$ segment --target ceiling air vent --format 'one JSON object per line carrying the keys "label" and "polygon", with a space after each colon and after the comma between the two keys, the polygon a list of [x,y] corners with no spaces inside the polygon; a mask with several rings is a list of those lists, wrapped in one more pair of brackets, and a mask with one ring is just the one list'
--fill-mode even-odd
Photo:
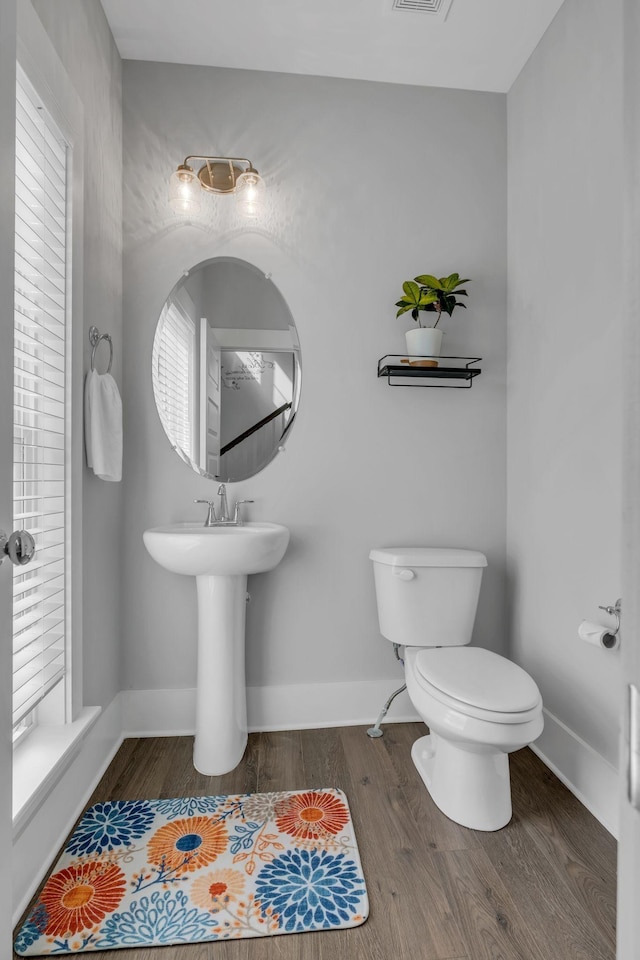
{"label": "ceiling air vent", "polygon": [[453,0],[393,0],[393,9],[399,11],[420,12],[432,15],[443,21],[445,20],[447,16]]}

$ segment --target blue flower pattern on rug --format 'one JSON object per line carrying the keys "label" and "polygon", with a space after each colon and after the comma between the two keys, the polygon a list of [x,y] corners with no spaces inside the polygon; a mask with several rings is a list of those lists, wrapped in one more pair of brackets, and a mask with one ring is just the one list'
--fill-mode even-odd
{"label": "blue flower pattern on rug", "polygon": [[38,904],[34,912],[26,923],[22,927],[15,941],[15,951],[22,954],[29,947],[39,939],[47,924],[48,920],[46,909],[43,904]]}
{"label": "blue flower pattern on rug", "polygon": [[189,817],[198,814],[212,814],[227,800],[227,796],[204,796],[200,797],[172,798],[148,801],[151,808],[156,812],[161,814],[170,820],[180,817]]}
{"label": "blue flower pattern on rug", "polygon": [[284,931],[290,932],[339,926],[341,921],[348,922],[356,911],[365,890],[357,864],[343,854],[333,855],[326,851],[295,849],[288,851],[264,867],[257,878],[256,887],[256,896],[263,910],[270,906],[280,917]]}
{"label": "blue flower pattern on rug", "polygon": [[96,804],[87,811],[67,845],[66,852],[76,855],[85,855],[111,851],[121,846],[130,844],[144,835],[154,820],[154,813],[147,801],[114,801]]}
{"label": "blue flower pattern on rug", "polygon": [[188,897],[181,891],[156,891],[150,897],[143,896],[131,905],[129,910],[114,913],[103,926],[95,946],[99,949],[150,944],[167,944],[202,941],[216,938],[215,928],[217,924],[210,914],[191,906]]}

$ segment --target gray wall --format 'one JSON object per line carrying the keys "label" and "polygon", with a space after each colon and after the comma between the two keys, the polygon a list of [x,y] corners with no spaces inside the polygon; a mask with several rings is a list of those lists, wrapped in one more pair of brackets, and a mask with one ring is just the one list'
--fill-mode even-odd
{"label": "gray wall", "polygon": [[[122,64],[99,0],[33,0],[33,4],[84,106],[85,129],[84,150],[84,369],[89,370],[91,350],[87,334],[91,324],[112,335],[114,343],[113,376],[121,385],[123,339],[122,306]],[[99,481],[85,465],[82,486],[83,522],[83,691],[85,704],[107,705],[120,690],[120,576],[122,484]],[[97,358],[99,369],[105,370],[105,353],[108,360],[108,349],[102,343]]]}
{"label": "gray wall", "polygon": [[596,605],[614,603],[621,590],[622,507],[621,367],[622,347],[622,2],[615,0],[605,5],[592,0],[567,0],[508,96],[509,146],[509,267],[508,540],[513,654],[539,681],[547,710],[612,764],[617,766],[620,656],[584,644],[576,637],[579,620],[601,618]]}
{"label": "gray wall", "polygon": [[203,315],[207,317],[211,326],[219,328],[279,330],[287,330],[293,320],[276,287],[260,273],[233,261],[228,261],[213,264],[204,270]]}
{"label": "gray wall", "polygon": [[[282,522],[292,530],[289,551],[275,572],[251,578],[247,632],[247,677],[251,686],[395,678],[400,671],[378,630],[369,549],[381,545],[429,543],[485,550],[489,559],[477,622],[476,641],[494,649],[505,650],[505,491],[506,101],[502,95],[138,62],[124,62],[125,405],[127,420],[124,476],[126,548],[122,551],[124,687],[134,690],[191,687],[195,681],[196,604],[194,583],[161,570],[144,551],[141,534],[147,526],[204,516],[192,499],[216,494],[214,484],[192,474],[169,448],[153,404],[150,371],[152,339],[163,301],[186,267],[215,255],[239,256],[270,272],[292,310],[300,336],[303,370],[301,407],[285,452],[255,478],[231,487],[231,498],[253,498],[250,518]],[[445,353],[484,357],[482,374],[471,391],[395,388],[376,378],[376,360],[386,353],[404,353],[405,319],[394,319],[402,281],[422,272],[450,273],[456,269],[471,277],[469,307],[446,322]],[[213,152],[250,157],[265,177],[269,194],[265,218],[254,228],[237,222],[231,198],[213,198],[204,217],[189,225],[174,218],[167,204],[168,175],[185,155],[204,146]]]}

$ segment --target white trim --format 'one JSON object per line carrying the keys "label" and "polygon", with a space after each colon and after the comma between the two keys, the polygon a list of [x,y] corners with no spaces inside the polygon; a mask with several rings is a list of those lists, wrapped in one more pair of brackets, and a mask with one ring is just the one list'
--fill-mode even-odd
{"label": "white trim", "polygon": [[640,186],[638,175],[640,163],[640,65],[637,54],[640,37],[640,8],[635,0],[623,0],[623,107],[622,128],[624,136],[624,235],[623,280],[625,296],[622,305],[624,356],[622,360],[623,390],[623,516],[622,595],[624,602],[624,643],[621,649],[621,664],[624,687],[621,691],[620,765],[621,769],[619,796],[620,820],[617,872],[617,960],[637,959],[640,933],[640,814],[631,801],[629,787],[632,723],[629,701],[629,684],[640,685],[640,646],[637,639],[640,628],[640,593],[637,588],[640,570],[640,449],[637,440],[640,427],[640,382],[637,374],[640,355],[640,232],[637,227],[640,216]]}
{"label": "white trim", "polygon": [[619,812],[619,779],[617,769],[554,715],[544,709],[545,730],[531,748],[576,797],[614,837],[618,838]]}
{"label": "white trim", "polygon": [[28,829],[14,839],[12,871],[13,875],[13,924],[17,923],[28,904],[59,852],[61,844],[72,828],[122,743],[120,695],[117,695],[108,707],[97,717],[66,769],[38,810],[32,811]]}
{"label": "white trim", "polygon": [[[0,446],[5,452],[0,463],[0,524],[6,531],[12,519],[12,465],[9,453],[12,435],[13,353],[13,298],[8,295],[12,287],[14,274],[15,218],[14,150],[15,146],[16,0],[4,0],[0,5],[0,155],[2,159],[2,178],[0,184],[0,288],[3,292],[0,308],[0,397],[2,413],[0,417]],[[12,688],[11,672],[12,618],[12,583],[5,564],[0,581],[0,876],[0,936],[3,948],[9,955],[12,886],[11,853],[11,813],[12,725],[11,710]]]}
{"label": "white trim", "polygon": [[[387,680],[247,687],[248,726],[250,731],[271,731],[373,724],[390,694],[402,684],[402,678]],[[121,692],[124,737],[193,735],[195,727],[195,689],[175,689],[171,690],[131,690]],[[384,722],[400,722],[420,720],[406,692],[396,697]]]}
{"label": "white trim", "polygon": [[13,762],[13,841],[20,835],[82,748],[82,743],[97,720],[101,711],[100,707],[85,708],[73,723],[54,725],[37,724],[20,742],[14,749]]}
{"label": "white trim", "polygon": [[[251,687],[247,688],[247,705],[249,730],[285,730],[373,724],[387,699],[405,681],[401,678],[396,680],[361,681],[294,685]],[[420,719],[405,691],[394,700],[384,722],[406,722]]]}

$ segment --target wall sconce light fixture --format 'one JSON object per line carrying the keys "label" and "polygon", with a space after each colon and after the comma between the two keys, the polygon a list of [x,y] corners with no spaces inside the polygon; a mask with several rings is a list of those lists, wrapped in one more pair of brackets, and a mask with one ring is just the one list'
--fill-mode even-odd
{"label": "wall sconce light fixture", "polygon": [[[170,177],[169,203],[176,212],[184,214],[195,214],[199,211],[202,192],[224,194],[235,193],[238,211],[244,216],[250,218],[256,217],[260,212],[265,192],[264,182],[249,159],[189,155]],[[188,161],[205,161],[196,173]]]}

